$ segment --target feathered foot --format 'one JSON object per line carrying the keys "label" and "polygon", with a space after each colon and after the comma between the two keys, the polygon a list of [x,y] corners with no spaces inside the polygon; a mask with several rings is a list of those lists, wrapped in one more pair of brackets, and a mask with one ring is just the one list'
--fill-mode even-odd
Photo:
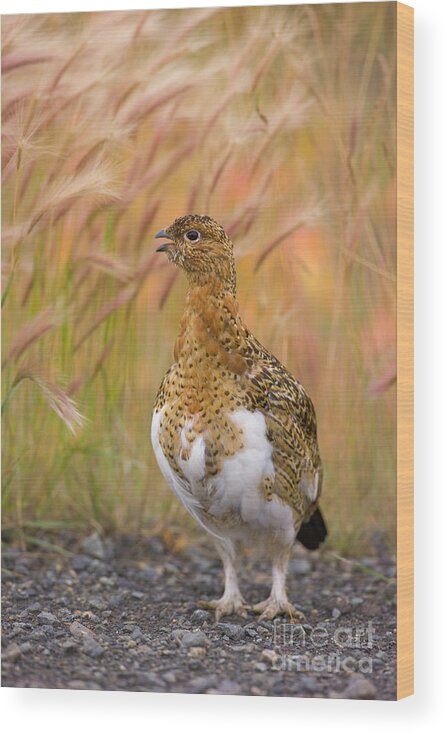
{"label": "feathered foot", "polygon": [[251,611],[255,613],[260,613],[259,621],[270,620],[283,614],[286,615],[291,619],[301,621],[305,619],[305,615],[294,607],[288,600],[287,597],[280,599],[270,596],[269,598],[251,607]]}
{"label": "feathered foot", "polygon": [[215,620],[217,624],[223,616],[227,616],[232,614],[236,614],[245,619],[248,615],[249,607],[241,595],[237,594],[228,595],[224,594],[220,599],[212,600],[200,600],[198,603],[201,608],[215,610]]}

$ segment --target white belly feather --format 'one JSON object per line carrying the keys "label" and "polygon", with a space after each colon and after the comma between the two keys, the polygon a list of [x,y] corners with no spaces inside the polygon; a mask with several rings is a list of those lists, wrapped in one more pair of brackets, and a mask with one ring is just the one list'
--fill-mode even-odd
{"label": "white belly feather", "polygon": [[[187,481],[182,480],[172,469],[163,452],[159,440],[159,431],[162,412],[154,414],[152,422],[152,443],[159,466],[167,482],[185,506],[201,525],[209,529],[200,518],[200,507],[203,499],[207,499],[208,513],[218,518],[228,512],[232,511],[240,515],[242,525],[247,525],[253,530],[279,531],[285,535],[284,540],[292,542],[294,534],[293,513],[289,506],[274,495],[270,501],[266,501],[260,489],[263,480],[268,477],[274,482],[275,471],[272,459],[272,446],[266,435],[266,425],[264,415],[259,411],[251,412],[245,409],[239,409],[230,414],[230,418],[243,432],[243,449],[224,460],[221,471],[215,476],[207,480],[205,474],[205,453],[206,445],[204,435],[200,434],[190,446],[190,453],[187,461],[178,456],[177,463]],[[182,446],[185,441],[185,433],[190,428],[186,425],[182,431],[181,438]]]}

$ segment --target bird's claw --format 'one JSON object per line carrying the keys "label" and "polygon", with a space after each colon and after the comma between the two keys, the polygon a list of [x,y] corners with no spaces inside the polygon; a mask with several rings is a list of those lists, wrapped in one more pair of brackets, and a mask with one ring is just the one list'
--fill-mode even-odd
{"label": "bird's claw", "polygon": [[288,616],[291,620],[298,621],[302,621],[305,619],[305,615],[294,607],[288,600],[280,600],[268,598],[268,599],[253,606],[251,609],[254,613],[260,613],[259,620],[257,621],[264,621],[271,620],[278,616],[284,615]]}
{"label": "bird's claw", "polygon": [[235,614],[243,618],[247,618],[248,614],[249,608],[245,601],[242,597],[233,597],[227,598],[223,597],[215,600],[200,600],[198,603],[201,608],[213,610],[215,611],[215,619],[216,623],[219,622],[222,617],[232,615],[230,614]]}

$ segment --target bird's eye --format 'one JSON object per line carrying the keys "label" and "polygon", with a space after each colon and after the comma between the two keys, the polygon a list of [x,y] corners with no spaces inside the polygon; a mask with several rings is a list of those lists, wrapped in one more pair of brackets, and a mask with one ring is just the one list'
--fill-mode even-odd
{"label": "bird's eye", "polygon": [[189,241],[194,242],[198,241],[200,238],[200,233],[196,230],[193,229],[186,232],[185,236]]}

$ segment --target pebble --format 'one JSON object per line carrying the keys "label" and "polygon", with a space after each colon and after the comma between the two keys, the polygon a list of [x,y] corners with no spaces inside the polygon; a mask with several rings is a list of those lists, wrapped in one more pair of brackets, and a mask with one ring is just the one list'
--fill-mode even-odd
{"label": "pebble", "polygon": [[189,647],[188,650],[188,656],[192,658],[201,658],[205,657],[207,653],[207,649],[204,647],[199,646],[195,647]]}
{"label": "pebble", "polygon": [[105,544],[100,537],[96,532],[84,539],[81,546],[83,551],[86,555],[99,560],[103,561],[107,559],[108,555],[107,549]]}
{"label": "pebble", "polygon": [[50,624],[43,624],[41,627],[41,631],[48,637],[49,637],[53,636],[55,631],[53,626]]}
{"label": "pebble", "polygon": [[83,650],[90,656],[96,658],[102,657],[105,652],[104,648],[96,642],[94,638],[90,636],[85,636],[83,639]]}
{"label": "pebble", "polygon": [[72,639],[68,639],[70,640],[64,640],[61,644],[60,646],[64,653],[70,653],[75,651],[78,647],[78,645],[76,641]]}
{"label": "pebble", "polygon": [[13,642],[8,646],[2,654],[2,662],[13,662],[20,657],[22,653],[21,649],[17,643]]}
{"label": "pebble", "polygon": [[68,688],[72,689],[85,690],[87,686],[85,681],[77,679],[73,679],[69,681],[68,682]]}
{"label": "pebble", "polygon": [[256,662],[254,665],[254,669],[259,672],[264,672],[266,671],[268,667],[266,663],[262,662]]}
{"label": "pebble", "polygon": [[177,679],[175,674],[172,670],[162,674],[162,676],[163,680],[169,684],[173,684],[175,683]]}
{"label": "pebble", "polygon": [[243,627],[239,624],[227,623],[219,623],[216,627],[232,640],[242,640],[245,635],[245,631]]}
{"label": "pebble", "polygon": [[261,659],[268,662],[272,665],[277,661],[279,656],[278,653],[273,650],[269,649],[264,649],[261,654]]}
{"label": "pebble", "polygon": [[144,636],[139,626],[135,625],[132,630],[130,635],[132,639],[136,641],[140,640],[144,638]]}
{"label": "pebble", "polygon": [[189,685],[193,693],[203,693],[208,690],[212,688],[216,685],[217,680],[215,675],[204,675],[193,678],[189,681]]}
{"label": "pebble", "polygon": [[41,604],[38,602],[34,602],[34,603],[27,607],[26,610],[28,612],[37,612],[41,610]]}
{"label": "pebble", "polygon": [[354,674],[351,680],[345,689],[339,693],[332,694],[333,698],[353,699],[372,700],[377,698],[377,692],[376,688],[372,682],[363,676]]}
{"label": "pebble", "polygon": [[88,628],[79,622],[78,621],[74,621],[69,628],[70,633],[77,639],[82,639],[86,637],[93,637],[94,633]]}
{"label": "pebble", "polygon": [[306,675],[302,675],[300,678],[300,682],[302,686],[305,690],[313,693],[321,691],[321,685],[318,681],[314,676]]}
{"label": "pebble", "polygon": [[237,695],[241,693],[241,685],[236,681],[228,679],[223,679],[216,688],[211,689],[207,692],[222,695]]}
{"label": "pebble", "polygon": [[180,628],[175,628],[171,631],[170,638],[179,645],[180,645],[183,637],[188,631],[188,630]]}
{"label": "pebble", "polygon": [[107,608],[107,604],[104,600],[99,597],[94,597],[90,599],[90,605],[95,609],[99,611],[103,611]]}
{"label": "pebble", "polygon": [[45,638],[45,633],[42,628],[40,629],[36,629],[32,631],[29,635],[29,638],[33,640],[41,640]]}
{"label": "pebble", "polygon": [[182,636],[180,640],[181,646],[185,648],[209,646],[211,644],[210,641],[204,633],[200,630],[194,632],[186,631]]}
{"label": "pebble", "polygon": [[114,586],[115,586],[115,579],[111,577],[101,576],[99,580],[99,581],[102,585],[110,588]]}
{"label": "pebble", "polygon": [[245,628],[245,631],[248,636],[253,638],[256,637],[257,637],[257,633],[255,629],[251,628]]}
{"label": "pebble", "polygon": [[80,554],[75,556],[74,556],[71,562],[72,567],[76,572],[81,572],[85,570],[90,566],[91,562],[91,558],[85,555]]}
{"label": "pebble", "polygon": [[196,609],[191,616],[191,621],[193,625],[203,625],[205,622],[209,624],[212,620],[212,616],[210,612],[206,610]]}
{"label": "pebble", "polygon": [[290,560],[289,569],[291,574],[302,575],[309,573],[311,570],[311,563],[307,559],[303,558],[294,558]]}
{"label": "pebble", "polygon": [[57,617],[53,614],[48,612],[42,611],[37,616],[37,618],[41,624],[46,625],[46,624],[50,624],[50,625],[58,622],[58,621]]}
{"label": "pebble", "polygon": [[158,673],[149,671],[142,671],[137,674],[137,680],[138,684],[151,690],[165,687],[165,682]]}

